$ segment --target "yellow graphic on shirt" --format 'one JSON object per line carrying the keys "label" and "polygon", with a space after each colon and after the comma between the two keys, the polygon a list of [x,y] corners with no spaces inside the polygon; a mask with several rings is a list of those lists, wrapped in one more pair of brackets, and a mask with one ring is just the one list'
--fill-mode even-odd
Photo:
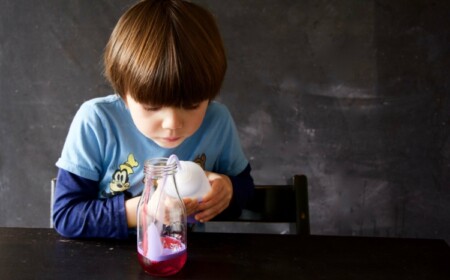
{"label": "yellow graphic on shirt", "polygon": [[111,191],[110,195],[114,195],[114,194],[119,192],[123,192],[129,189],[130,187],[129,179],[129,175],[134,173],[133,167],[134,168],[140,165],[139,164],[135,159],[133,154],[129,154],[127,161],[122,164],[120,164],[119,169],[116,170],[112,176],[112,180],[109,185],[110,191]]}

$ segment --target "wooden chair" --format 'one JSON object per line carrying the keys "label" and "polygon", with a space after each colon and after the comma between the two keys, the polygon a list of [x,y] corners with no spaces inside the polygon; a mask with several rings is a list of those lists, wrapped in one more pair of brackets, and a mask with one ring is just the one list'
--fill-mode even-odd
{"label": "wooden chair", "polygon": [[286,234],[309,235],[310,230],[308,191],[307,177],[303,175],[294,175],[286,185],[259,185],[255,186],[255,192],[254,196],[238,220],[228,221],[212,221],[205,223],[204,231],[209,232],[251,233],[265,233]]}

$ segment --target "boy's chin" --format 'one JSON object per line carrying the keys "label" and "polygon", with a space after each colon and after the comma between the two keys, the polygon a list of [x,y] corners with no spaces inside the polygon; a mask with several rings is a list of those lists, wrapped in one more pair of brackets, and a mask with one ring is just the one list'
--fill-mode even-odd
{"label": "boy's chin", "polygon": [[169,142],[163,141],[153,140],[156,144],[162,148],[171,149],[178,147],[184,140],[184,139],[181,140],[173,142]]}

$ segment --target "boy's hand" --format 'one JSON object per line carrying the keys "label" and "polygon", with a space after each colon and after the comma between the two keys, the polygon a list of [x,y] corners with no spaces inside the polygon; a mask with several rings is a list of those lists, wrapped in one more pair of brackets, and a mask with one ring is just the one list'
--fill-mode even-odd
{"label": "boy's hand", "polygon": [[137,209],[140,198],[140,196],[138,196],[133,198],[132,198],[125,201],[125,208],[127,220],[127,223],[129,228],[133,228],[136,227],[137,221]]}
{"label": "boy's hand", "polygon": [[219,214],[229,206],[233,193],[232,183],[228,176],[221,174],[210,172],[206,172],[207,177],[211,185],[211,190],[204,196],[202,200],[198,205],[197,210],[199,213],[195,215],[195,219],[201,222],[205,222],[210,220]]}
{"label": "boy's hand", "polygon": [[199,203],[198,203],[197,199],[189,198],[183,198],[183,201],[186,209],[187,215],[190,215],[198,211],[198,207]]}

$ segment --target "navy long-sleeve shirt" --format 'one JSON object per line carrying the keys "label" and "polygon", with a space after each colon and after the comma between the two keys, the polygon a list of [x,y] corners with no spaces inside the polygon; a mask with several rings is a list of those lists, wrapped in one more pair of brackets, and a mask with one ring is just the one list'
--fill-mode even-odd
{"label": "navy long-sleeve shirt", "polygon": [[[127,224],[125,208],[125,200],[129,198],[123,193],[118,194],[109,198],[98,198],[98,182],[80,177],[63,169],[59,169],[55,191],[55,197],[53,209],[53,217],[54,227],[61,236],[72,238],[110,238],[123,239],[128,237],[129,231]],[[236,176],[229,176],[233,186],[233,196],[228,208],[223,211],[217,218],[235,218],[239,216],[243,207],[248,200],[253,194],[254,185],[253,180],[250,174],[251,168],[249,164],[242,172]]]}

